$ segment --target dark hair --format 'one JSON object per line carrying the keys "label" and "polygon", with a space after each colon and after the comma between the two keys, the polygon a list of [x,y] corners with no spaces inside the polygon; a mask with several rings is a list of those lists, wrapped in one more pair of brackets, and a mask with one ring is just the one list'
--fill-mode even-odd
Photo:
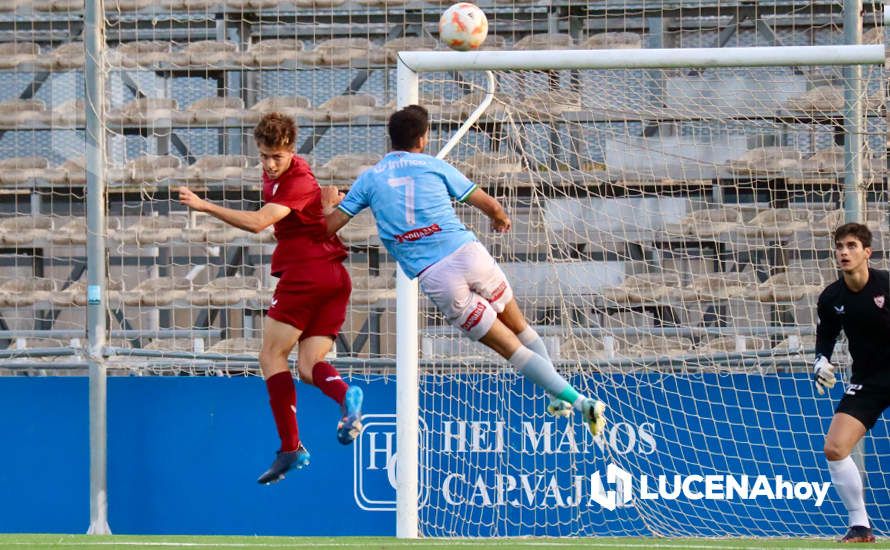
{"label": "dark hair", "polygon": [[851,236],[859,240],[864,248],[868,248],[871,247],[872,241],[872,234],[870,230],[866,225],[858,223],[847,223],[838,227],[834,233],[834,239],[835,243],[848,236]]}
{"label": "dark hair", "polygon": [[293,118],[278,112],[272,112],[264,115],[254,130],[254,137],[258,145],[270,148],[293,148],[296,138],[297,129]]}
{"label": "dark hair", "polygon": [[392,148],[396,150],[407,150],[413,148],[417,145],[419,139],[425,135],[429,128],[429,115],[427,110],[423,107],[419,105],[409,105],[392,114],[388,123],[388,130],[391,141]]}

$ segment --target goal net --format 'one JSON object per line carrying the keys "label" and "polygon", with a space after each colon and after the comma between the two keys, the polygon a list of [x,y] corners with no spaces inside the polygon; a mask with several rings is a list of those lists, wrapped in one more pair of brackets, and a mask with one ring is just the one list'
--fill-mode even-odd
{"label": "goal net", "polygon": [[[844,201],[852,193],[864,199],[858,217],[876,235],[873,265],[886,268],[886,74],[883,65],[865,65],[856,70],[818,64],[763,67],[522,70],[497,70],[493,102],[446,158],[505,206],[514,224],[509,234],[493,234],[486,218],[472,207],[459,207],[459,214],[504,269],[523,312],[544,340],[557,369],[586,394],[607,402],[608,427],[603,437],[593,438],[577,415],[568,421],[547,416],[547,397],[486,348],[463,338],[421,297],[419,532],[428,536],[734,535],[745,536],[829,535],[846,526],[846,513],[830,482],[821,446],[841,385],[827,399],[816,396],[809,373],[815,341],[815,302],[821,290],[837,277],[830,233],[845,220]],[[484,71],[427,69],[418,73],[417,97],[431,112],[433,153],[449,139],[487,94]],[[890,516],[890,480],[881,468],[890,451],[886,420],[881,419],[855,456],[865,472],[867,509],[878,526]],[[853,115],[854,125],[844,124],[844,89],[856,90]],[[847,377],[848,358],[842,343],[834,357]],[[845,139],[859,145],[855,163],[844,155]]]}

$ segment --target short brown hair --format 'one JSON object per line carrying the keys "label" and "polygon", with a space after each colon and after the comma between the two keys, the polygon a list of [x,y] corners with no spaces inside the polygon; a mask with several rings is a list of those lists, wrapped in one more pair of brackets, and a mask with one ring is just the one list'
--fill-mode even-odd
{"label": "short brown hair", "polygon": [[254,137],[258,145],[270,148],[293,148],[295,143],[297,131],[296,125],[292,117],[283,114],[278,112],[272,112],[264,115],[254,130]]}
{"label": "short brown hair", "polygon": [[409,105],[391,115],[388,124],[388,129],[393,150],[406,150],[414,148],[417,144],[419,139],[425,135],[429,128],[429,115],[427,110],[423,107],[419,105]]}
{"label": "short brown hair", "polygon": [[870,230],[866,225],[858,223],[847,223],[838,227],[834,233],[834,239],[835,243],[848,236],[851,236],[859,240],[863,247],[864,248],[870,248],[872,243],[872,234]]}

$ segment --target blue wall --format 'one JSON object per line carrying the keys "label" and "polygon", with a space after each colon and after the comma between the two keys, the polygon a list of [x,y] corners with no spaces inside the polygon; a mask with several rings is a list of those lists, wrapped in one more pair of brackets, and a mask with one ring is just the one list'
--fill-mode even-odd
{"label": "blue wall", "polygon": [[[556,421],[541,414],[546,403],[520,377],[427,378],[423,404],[445,412],[423,417],[425,506],[421,512],[426,535],[613,535],[679,531],[688,533],[785,535],[798,534],[835,534],[844,528],[844,515],[833,488],[820,508],[811,500],[740,500],[639,499],[610,510],[590,500],[592,478],[601,478],[605,491],[618,488],[605,476],[610,463],[630,473],[638,484],[640,475],[748,474],[818,482],[828,481],[820,444],[841,388],[829,399],[815,399],[808,377],[744,375],[681,377],[642,374],[590,381],[610,407],[611,426],[605,440],[593,440],[577,419]],[[109,378],[108,464],[109,522],[114,533],[313,535],[394,535],[393,491],[388,466],[393,467],[395,383],[391,380],[358,381],[366,388],[367,429],[356,446],[342,447],[334,437],[339,408],[314,388],[298,384],[298,412],[302,438],[312,453],[311,466],[270,487],[257,485],[255,479],[273,459],[277,439],[263,382],[256,378],[150,378]],[[84,532],[89,524],[88,385],[84,378],[0,378],[0,532]],[[884,531],[890,512],[890,473],[881,473],[890,455],[886,420],[880,420],[867,444],[868,503],[877,531]],[[568,502],[579,476],[583,481],[583,503]],[[535,510],[508,501],[533,499]],[[560,497],[547,490],[547,483],[558,485]],[[504,486],[508,477],[518,481],[515,489]],[[498,503],[498,483],[505,497]]]}

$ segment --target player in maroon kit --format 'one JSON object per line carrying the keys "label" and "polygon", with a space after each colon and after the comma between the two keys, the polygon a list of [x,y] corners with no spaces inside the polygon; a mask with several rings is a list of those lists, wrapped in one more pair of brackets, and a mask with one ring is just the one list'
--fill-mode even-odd
{"label": "player in maroon kit", "polygon": [[299,438],[296,417],[296,391],[287,360],[292,348],[299,343],[298,373],[303,381],[316,386],[341,406],[342,417],[338,425],[338,440],[345,445],[351,443],[361,430],[362,391],[359,387],[346,385],[334,367],[324,360],[345,319],[352,284],[343,263],[347,251],[336,236],[327,237],[323,203],[337,197],[336,189],[323,193],[306,162],[294,153],[296,126],[292,118],[278,113],[269,113],[255,126],[254,135],[263,169],[263,206],[257,211],[234,210],[208,202],[185,187],[178,188],[180,202],[192,209],[209,214],[233,226],[256,233],[273,224],[277,243],[271,261],[272,275],[279,278],[265,322],[259,361],[270,398],[270,404],[281,441],[281,446],[271,467],[259,477],[258,483],[269,484],[283,479],[287,470],[307,466],[311,456]]}

